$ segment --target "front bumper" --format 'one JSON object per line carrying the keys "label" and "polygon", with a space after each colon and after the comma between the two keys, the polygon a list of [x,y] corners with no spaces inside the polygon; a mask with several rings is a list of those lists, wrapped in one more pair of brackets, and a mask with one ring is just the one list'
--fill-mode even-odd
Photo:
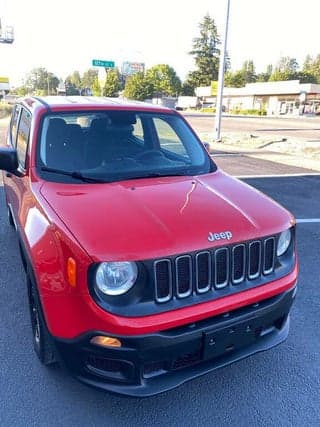
{"label": "front bumper", "polygon": [[89,385],[113,392],[133,396],[149,396],[169,390],[189,380],[244,358],[255,353],[269,349],[279,344],[286,339],[289,329],[289,312],[296,293],[296,286],[290,290],[261,302],[227,313],[184,326],[143,336],[116,336],[122,343],[122,348],[106,348],[91,344],[90,339],[97,335],[106,335],[95,331],[73,340],[54,340],[64,366],[79,380]]}

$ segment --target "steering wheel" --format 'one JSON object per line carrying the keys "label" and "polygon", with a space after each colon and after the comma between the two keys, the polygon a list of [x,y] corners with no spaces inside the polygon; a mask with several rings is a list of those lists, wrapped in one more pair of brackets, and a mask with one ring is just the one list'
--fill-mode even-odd
{"label": "steering wheel", "polygon": [[165,157],[163,153],[159,150],[153,149],[149,149],[135,155],[135,159],[138,160],[145,160],[155,158],[163,158]]}

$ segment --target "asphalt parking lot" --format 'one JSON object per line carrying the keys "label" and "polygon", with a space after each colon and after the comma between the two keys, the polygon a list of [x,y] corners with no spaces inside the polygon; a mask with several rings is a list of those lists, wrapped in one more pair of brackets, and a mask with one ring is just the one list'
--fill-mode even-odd
{"label": "asphalt parking lot", "polygon": [[0,310],[0,388],[1,392],[0,409],[0,426],[151,426],[305,426],[318,426],[320,422],[320,342],[319,338],[320,306],[319,288],[320,266],[318,261],[320,234],[320,175],[309,176],[256,178],[245,179],[249,184],[267,193],[293,212],[299,221],[297,229],[300,264],[299,291],[291,314],[291,330],[286,342],[267,352],[259,354],[185,384],[174,390],[151,398],[137,399],[117,396],[95,390],[81,384],[64,373],[60,368],[48,369],[40,365],[32,348],[24,275],[19,257],[15,233],[7,223],[3,190],[0,185],[0,244],[2,249],[0,261],[0,285],[1,289]]}

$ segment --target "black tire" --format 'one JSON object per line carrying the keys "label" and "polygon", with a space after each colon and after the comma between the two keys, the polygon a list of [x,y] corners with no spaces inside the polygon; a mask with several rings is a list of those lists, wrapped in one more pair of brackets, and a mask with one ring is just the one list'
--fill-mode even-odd
{"label": "black tire", "polygon": [[33,339],[33,343],[34,349],[39,359],[42,364],[47,366],[52,365],[57,363],[57,358],[55,349],[50,335],[47,328],[42,311],[38,293],[36,288],[28,274],[27,273],[28,288],[29,306],[31,319],[31,323]]}

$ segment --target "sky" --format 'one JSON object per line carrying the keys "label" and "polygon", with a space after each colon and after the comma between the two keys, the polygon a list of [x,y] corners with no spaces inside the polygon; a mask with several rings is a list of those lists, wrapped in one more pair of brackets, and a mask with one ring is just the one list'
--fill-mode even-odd
{"label": "sky", "polygon": [[[81,0],[27,0],[0,0],[0,16],[2,24],[13,25],[15,33],[15,41],[12,45],[0,44],[0,76],[9,76],[11,86],[20,85],[28,73],[35,67],[43,67],[57,76],[64,79],[75,70],[83,72],[92,67],[92,60],[97,59],[114,61],[118,67],[125,61],[145,62],[147,69],[157,64],[167,64],[174,68],[180,78],[184,80],[188,72],[194,69],[194,60],[188,53],[192,48],[192,38],[199,36],[199,24],[207,13],[214,19],[219,35],[223,38],[226,19],[227,0]],[[296,58],[301,67],[307,54],[314,56],[320,53],[319,26],[320,0],[230,0],[230,10],[227,43],[227,51],[231,61],[232,70],[240,69],[245,60],[253,60],[257,72],[265,71],[268,64],[276,64],[280,57],[285,56]]]}

